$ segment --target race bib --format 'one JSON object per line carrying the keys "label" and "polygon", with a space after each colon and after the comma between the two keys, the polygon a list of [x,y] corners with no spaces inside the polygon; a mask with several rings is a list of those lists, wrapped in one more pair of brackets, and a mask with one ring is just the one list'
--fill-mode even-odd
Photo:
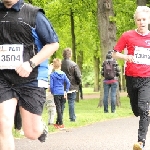
{"label": "race bib", "polygon": [[150,48],[136,47],[135,46],[134,57],[134,63],[139,64],[141,64],[150,65]]}
{"label": "race bib", "polygon": [[14,69],[19,65],[22,63],[23,63],[23,52],[24,48],[22,44],[8,44],[4,45],[0,45],[0,67],[1,71],[3,69]]}

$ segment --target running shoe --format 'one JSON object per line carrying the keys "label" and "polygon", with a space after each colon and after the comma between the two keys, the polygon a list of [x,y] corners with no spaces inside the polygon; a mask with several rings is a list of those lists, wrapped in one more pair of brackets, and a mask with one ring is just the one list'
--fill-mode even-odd
{"label": "running shoe", "polygon": [[59,125],[59,129],[65,129],[64,125],[62,124],[63,125]]}
{"label": "running shoe", "polygon": [[38,139],[41,143],[45,142],[47,137],[48,132],[48,128],[43,122],[43,132]]}
{"label": "running shoe", "polygon": [[58,124],[54,124],[54,127],[57,129],[59,129],[59,125]]}
{"label": "running shoe", "polygon": [[133,150],[144,150],[143,142],[136,142],[133,146]]}

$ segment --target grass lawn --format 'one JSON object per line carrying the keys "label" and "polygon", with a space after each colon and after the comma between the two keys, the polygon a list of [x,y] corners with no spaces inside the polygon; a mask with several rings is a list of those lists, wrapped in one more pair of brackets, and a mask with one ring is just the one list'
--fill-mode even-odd
{"label": "grass lawn", "polygon": [[[130,107],[129,100],[128,98],[124,97],[122,97],[121,100],[121,107],[117,107],[116,109],[116,113],[103,113],[103,107],[99,107],[97,108],[99,100],[99,99],[82,100],[81,99],[79,103],[76,103],[75,109],[76,113],[76,122],[70,122],[69,119],[68,105],[67,102],[65,106],[64,117],[64,124],[66,128],[71,128],[83,126],[91,124],[96,122],[103,121],[110,119],[113,119],[123,117],[127,117],[133,115],[133,114]],[[44,121],[47,121],[47,114],[45,109],[44,112],[43,117]],[[53,130],[53,127],[48,128],[51,130]],[[109,105],[109,109],[110,111],[110,107]]]}
{"label": "grass lawn", "polygon": [[[70,122],[69,117],[68,107],[68,103],[66,101],[65,107],[63,121],[64,119],[64,124],[66,129],[72,128],[79,127],[91,124],[97,122],[104,121],[106,120],[119,118],[124,117],[132,116],[133,114],[130,107],[129,98],[125,97],[121,97],[121,106],[116,108],[116,113],[103,113],[103,107],[97,107],[98,105],[99,99],[98,99],[80,100],[80,102],[76,102],[75,106],[76,116],[76,122]],[[44,109],[43,116],[42,116],[44,121],[47,123],[48,118],[48,114],[46,109]],[[49,126],[49,132],[55,132],[58,130],[53,127],[54,126]],[[18,138],[23,137],[17,133],[13,130],[13,132],[14,136]],[[109,109],[110,111],[110,107],[109,105]]]}

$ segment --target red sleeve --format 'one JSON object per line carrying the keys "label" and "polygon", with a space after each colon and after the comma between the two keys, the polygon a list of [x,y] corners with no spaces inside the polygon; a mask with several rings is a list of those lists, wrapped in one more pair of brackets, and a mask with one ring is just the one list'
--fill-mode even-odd
{"label": "red sleeve", "polygon": [[126,41],[125,34],[123,34],[119,39],[115,46],[114,45],[114,50],[118,52],[122,52],[126,47],[127,42]]}

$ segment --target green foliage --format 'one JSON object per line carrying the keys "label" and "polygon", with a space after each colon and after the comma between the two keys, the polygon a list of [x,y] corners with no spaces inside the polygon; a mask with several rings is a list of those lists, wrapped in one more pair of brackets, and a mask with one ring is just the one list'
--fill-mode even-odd
{"label": "green foliage", "polygon": [[[123,0],[125,1],[119,0],[113,0],[113,6],[115,15],[114,17],[110,16],[110,21],[112,21],[116,23],[117,31],[117,40],[120,37],[123,32],[134,29],[136,28],[133,16],[134,14],[134,12],[137,6],[136,1],[137,0]],[[119,60],[118,62],[120,66],[123,66],[124,65],[124,61],[123,60]]]}
{"label": "green foliage", "polygon": [[[67,47],[71,47],[72,49],[72,41],[71,28],[70,15],[70,11],[74,12],[73,13],[75,25],[76,51],[76,55],[80,55],[81,51],[83,52],[83,63],[88,65],[88,67],[90,63],[90,69],[92,65],[93,67],[93,56],[100,57],[100,43],[98,31],[97,18],[97,2],[92,0],[62,0],[48,0],[50,1],[45,0],[39,1],[41,0],[32,0],[32,4],[40,7],[44,8],[46,16],[52,24],[53,25],[56,32],[58,34],[60,46],[59,50],[55,52],[55,56],[54,54],[50,59],[50,61],[55,57],[62,58],[62,53],[63,49]],[[92,85],[94,84],[94,73],[92,69],[90,72],[83,71],[84,77],[83,82],[86,81]]]}
{"label": "green foliage", "polygon": [[73,13],[75,25],[75,29],[76,47],[76,55],[80,55],[80,52],[83,51],[84,59],[84,63],[88,63],[92,61],[92,56],[94,55],[98,55],[97,51],[95,51],[99,45],[99,41],[97,25],[97,17],[96,11],[97,3],[92,1],[92,0],[87,1],[75,0],[72,1],[68,0],[57,0],[53,1],[50,1],[45,7],[46,15],[48,18],[52,23],[57,33],[59,38],[60,46],[59,51],[56,52],[56,55],[61,58],[62,52],[62,50],[66,47],[72,47],[72,43],[71,39],[72,37],[71,33],[70,12],[71,10]]}
{"label": "green foliage", "polygon": [[136,0],[123,0],[125,1],[119,0],[113,0],[113,6],[115,13],[115,18],[112,18],[115,20],[117,28],[117,38],[121,36],[120,35],[124,32],[128,30],[135,29],[135,25],[134,18],[133,19],[134,12],[137,6],[136,4]]}
{"label": "green foliage", "polygon": [[150,0],[147,0],[147,6],[150,7]]}
{"label": "green foliage", "polygon": [[[58,51],[56,51],[55,55],[52,56],[51,59],[54,57],[62,58],[62,52],[64,48],[69,47],[73,48],[72,47],[71,23],[70,20],[70,11],[74,12],[73,13],[75,25],[76,51],[76,55],[80,55],[81,51],[83,51],[83,61],[84,65],[82,75],[83,73],[83,83],[85,84],[89,84],[93,85],[94,81],[93,60],[93,56],[100,58],[101,53],[100,48],[100,41],[98,31],[97,8],[97,1],[89,0],[33,0],[26,0],[26,2],[30,1],[34,5],[44,8],[47,17],[54,27],[55,30],[58,35],[59,39],[60,47]],[[136,6],[136,0],[113,0],[113,6],[115,15],[114,17],[110,16],[110,21],[112,21],[116,23],[117,31],[117,40],[123,32],[132,29],[136,28],[135,27],[133,16]],[[119,61],[119,65],[123,65],[124,61]],[[148,0],[149,3],[150,0]]]}
{"label": "green foliage", "polygon": [[82,77],[82,81],[83,87],[90,87],[88,86],[93,87],[94,83],[94,77],[93,66],[91,64],[85,65],[84,63],[83,68]]}

